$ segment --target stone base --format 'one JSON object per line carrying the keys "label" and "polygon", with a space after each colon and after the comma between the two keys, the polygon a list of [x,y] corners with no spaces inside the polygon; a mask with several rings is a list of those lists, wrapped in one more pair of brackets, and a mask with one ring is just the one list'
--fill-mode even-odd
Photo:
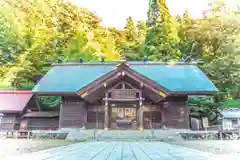
{"label": "stone base", "polygon": [[141,128],[138,129],[140,130],[108,130],[110,128],[105,128],[106,130],[101,129],[97,130],[87,130],[89,129],[84,130],[82,129],[78,130],[74,130],[69,133],[66,139],[72,141],[162,141],[166,141],[181,140],[179,133],[184,132],[183,130],[179,130],[173,129],[165,130],[161,129],[157,130],[152,130]]}

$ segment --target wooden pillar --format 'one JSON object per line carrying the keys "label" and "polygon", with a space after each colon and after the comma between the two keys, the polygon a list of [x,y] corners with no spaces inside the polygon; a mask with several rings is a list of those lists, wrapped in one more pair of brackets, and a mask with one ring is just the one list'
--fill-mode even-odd
{"label": "wooden pillar", "polygon": [[107,130],[108,130],[109,122],[108,108],[108,105],[105,105],[104,108],[104,113],[105,111],[104,117],[105,115],[104,120],[104,129]]}
{"label": "wooden pillar", "polygon": [[60,104],[60,108],[59,121],[59,129],[63,128],[62,127],[63,115],[63,110],[62,112],[63,108],[63,103],[61,99]]}
{"label": "wooden pillar", "polygon": [[83,128],[86,129],[87,129],[87,107],[85,105],[84,109],[83,122]]}
{"label": "wooden pillar", "polygon": [[143,120],[143,115],[144,111],[143,113],[143,108],[144,107],[140,106],[139,111],[139,130],[143,130],[144,129]]}
{"label": "wooden pillar", "polygon": [[143,130],[144,129],[143,118],[143,112],[144,114],[143,108],[143,104],[142,100],[143,100],[142,96],[142,92],[140,92],[139,108],[139,130]]}
{"label": "wooden pillar", "polygon": [[108,101],[107,92],[105,95],[105,99],[104,112],[105,112],[104,117],[104,129],[106,130],[110,129],[108,128],[109,126],[109,110]]}

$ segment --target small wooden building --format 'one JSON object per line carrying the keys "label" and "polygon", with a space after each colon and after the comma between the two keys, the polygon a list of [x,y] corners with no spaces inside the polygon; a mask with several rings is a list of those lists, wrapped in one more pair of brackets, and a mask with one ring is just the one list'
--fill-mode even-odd
{"label": "small wooden building", "polygon": [[234,131],[239,132],[240,126],[240,110],[238,109],[229,109],[227,110],[223,110],[221,113],[221,117],[220,117],[222,120],[222,129],[225,131]]}
{"label": "small wooden building", "polygon": [[33,96],[32,93],[32,91],[0,91],[0,112],[2,115],[2,117],[0,123],[0,130],[16,130],[20,128],[21,118],[21,117],[26,111],[29,106],[30,109],[30,106],[29,105]]}
{"label": "small wooden building", "polygon": [[52,129],[50,130],[55,130],[59,128],[59,111],[43,111],[37,106],[36,99],[32,92],[33,91],[21,91],[17,90],[19,91],[0,91],[0,130],[8,131],[17,130],[47,130]]}
{"label": "small wooden building", "polygon": [[189,113],[187,105],[188,95],[211,95],[218,91],[211,81],[207,77],[197,66],[190,64],[174,64],[147,62],[127,62],[124,61],[120,62],[88,63],[77,63],[55,64],[50,70],[38,83],[32,91],[37,95],[62,96],[62,100],[60,109],[59,128],[82,128],[127,129],[144,129],[168,127],[175,128],[189,128]]}
{"label": "small wooden building", "polygon": [[57,130],[59,127],[59,111],[36,111],[34,112],[28,112],[24,114],[21,118],[21,129],[28,130]]}

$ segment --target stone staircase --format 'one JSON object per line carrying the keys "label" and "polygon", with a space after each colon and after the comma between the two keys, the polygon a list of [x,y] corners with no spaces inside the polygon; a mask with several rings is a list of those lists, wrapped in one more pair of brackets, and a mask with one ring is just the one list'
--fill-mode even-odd
{"label": "stone staircase", "polygon": [[75,141],[168,141],[181,140],[179,133],[183,131],[181,130],[172,129],[164,130],[160,130],[162,129],[156,130],[145,130],[141,131],[133,130],[112,130],[108,131],[102,130],[86,130],[76,129],[70,131],[66,139],[66,140]]}
{"label": "stone staircase", "polygon": [[106,131],[97,134],[97,140],[100,141],[148,141],[152,138],[151,131],[147,130],[143,131],[125,130],[113,130],[111,131]]}

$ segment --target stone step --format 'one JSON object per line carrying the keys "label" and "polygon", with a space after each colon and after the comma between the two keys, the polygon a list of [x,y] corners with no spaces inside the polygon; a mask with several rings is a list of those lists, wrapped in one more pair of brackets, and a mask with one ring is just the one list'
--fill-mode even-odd
{"label": "stone step", "polygon": [[171,131],[157,130],[153,130],[136,131],[120,130],[109,131],[101,130],[73,130],[71,131],[70,131],[66,139],[69,140],[79,140],[83,141],[90,140],[107,141],[109,140],[114,141],[114,140],[123,141],[149,141],[161,141],[167,139],[171,140],[172,139],[180,139],[176,131],[175,130]]}

